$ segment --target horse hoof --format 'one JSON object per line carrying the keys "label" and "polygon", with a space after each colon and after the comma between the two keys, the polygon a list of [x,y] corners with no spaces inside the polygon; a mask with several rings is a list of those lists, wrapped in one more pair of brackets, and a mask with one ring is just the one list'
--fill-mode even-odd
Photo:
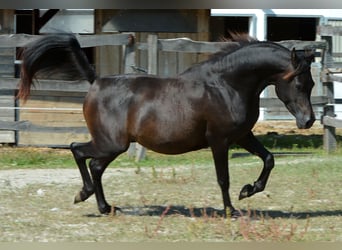
{"label": "horse hoof", "polygon": [[243,216],[243,215],[240,211],[236,210],[235,210],[233,211],[232,211],[230,215],[231,219],[236,219]]}
{"label": "horse hoof", "polygon": [[248,184],[246,185],[241,189],[239,197],[239,200],[241,200],[250,196],[253,194],[253,189],[254,189],[252,185]]}
{"label": "horse hoof", "polygon": [[79,193],[75,196],[74,200],[74,204],[75,204],[79,203],[83,201],[81,197],[81,193]]}

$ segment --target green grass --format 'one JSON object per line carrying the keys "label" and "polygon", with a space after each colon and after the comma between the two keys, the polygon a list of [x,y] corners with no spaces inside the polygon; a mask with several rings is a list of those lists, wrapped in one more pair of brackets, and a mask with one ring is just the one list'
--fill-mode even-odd
{"label": "green grass", "polygon": [[[0,169],[15,169],[38,168],[75,168],[76,166],[74,160],[70,151],[62,149],[48,149],[16,148],[0,147]],[[210,150],[206,149],[195,152],[191,152],[180,155],[163,155],[149,151],[148,151],[146,159],[140,162],[135,162],[125,154],[121,155],[110,165],[114,167],[132,167],[161,166],[169,166],[203,164],[212,164],[212,156]],[[308,136],[302,135],[282,135],[272,134],[258,136],[258,138],[266,148],[275,153],[279,152],[281,153],[288,152],[292,153],[305,152],[311,152],[317,154],[324,154],[322,147],[322,135],[312,135]],[[238,147],[233,145],[229,151],[230,155],[237,153],[245,153],[246,151]],[[341,143],[342,137],[338,138]]]}

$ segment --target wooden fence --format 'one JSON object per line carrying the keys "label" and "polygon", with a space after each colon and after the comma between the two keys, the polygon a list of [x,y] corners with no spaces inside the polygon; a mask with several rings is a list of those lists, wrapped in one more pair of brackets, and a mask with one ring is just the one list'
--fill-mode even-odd
{"label": "wooden fence", "polygon": [[336,150],[337,145],[336,128],[342,128],[342,120],[336,118],[335,113],[334,106],[335,102],[334,95],[334,82],[342,83],[342,76],[336,75],[342,73],[342,69],[334,61],[334,57],[342,57],[342,53],[333,53],[333,45],[332,41],[334,36],[342,36],[342,27],[334,27],[330,25],[325,25],[323,26],[319,26],[317,33],[321,36],[322,40],[326,40],[327,46],[323,59],[322,82],[326,89],[328,103],[324,106],[324,113],[322,117],[321,122],[324,128],[324,133],[323,140],[324,148],[327,152],[331,152]]}
{"label": "wooden fence", "polygon": [[[158,52],[162,51],[167,52],[190,53],[213,53],[219,51],[223,46],[227,46],[227,42],[211,42],[193,41],[187,38],[169,39],[160,39],[155,35],[149,35],[146,43],[132,43],[132,34],[116,34],[112,35],[103,35],[77,36],[82,47],[91,47],[109,45],[124,47],[124,53],[123,62],[125,66],[125,72],[130,73],[134,72],[135,60],[137,50],[147,50],[148,62],[147,74],[158,74]],[[80,126],[65,127],[61,126],[43,126],[34,124],[27,120],[18,119],[14,121],[0,121],[0,130],[5,130],[41,133],[72,133],[73,135],[82,134],[87,134],[87,130],[84,123]],[[50,80],[41,80],[39,85],[35,86],[37,91],[46,91],[47,93],[58,92],[69,93],[80,97],[84,96],[90,85],[86,82],[77,82]],[[38,38],[40,36],[16,35],[2,35],[0,38],[0,47],[23,47],[27,42]],[[294,46],[297,50],[302,49],[315,49],[325,51],[326,47],[326,42],[281,41],[281,44],[290,49]],[[19,79],[13,78],[1,78],[0,89],[16,90]],[[261,98],[261,107],[281,107],[284,105],[276,98]],[[312,101],[313,105],[323,107],[328,101],[327,96],[313,96]],[[19,113],[25,111],[19,106],[13,107]],[[81,103],[77,109],[81,114]],[[17,117],[22,117],[18,114]]]}

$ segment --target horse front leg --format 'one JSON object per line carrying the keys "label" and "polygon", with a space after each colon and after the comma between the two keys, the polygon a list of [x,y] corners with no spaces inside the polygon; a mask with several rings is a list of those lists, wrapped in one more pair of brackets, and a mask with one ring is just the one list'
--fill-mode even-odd
{"label": "horse front leg", "polygon": [[[220,187],[222,195],[224,207],[224,211],[226,216],[229,215],[234,218],[240,216],[240,214],[233,206],[231,202],[229,191],[230,182],[228,162],[228,146],[225,142],[217,143],[219,142],[215,140],[214,139],[212,144],[210,145],[213,156],[218,183]],[[229,208],[229,214],[227,213]]]}
{"label": "horse front leg", "polygon": [[258,192],[260,192],[264,190],[266,186],[270,173],[274,166],[274,158],[272,154],[256,139],[252,132],[250,132],[238,142],[236,143],[241,146],[251,153],[258,156],[263,160],[264,164],[262,171],[258,179],[254,183],[253,185],[249,184],[245,185],[240,192],[239,199],[240,200],[251,196]]}
{"label": "horse front leg", "polygon": [[73,155],[78,167],[82,178],[83,184],[83,186],[80,192],[75,196],[74,201],[75,204],[84,201],[90,197],[94,192],[94,186],[87,168],[86,159],[91,158],[92,148],[91,142],[85,143],[75,143],[75,142],[70,145],[71,152],[72,150]]}

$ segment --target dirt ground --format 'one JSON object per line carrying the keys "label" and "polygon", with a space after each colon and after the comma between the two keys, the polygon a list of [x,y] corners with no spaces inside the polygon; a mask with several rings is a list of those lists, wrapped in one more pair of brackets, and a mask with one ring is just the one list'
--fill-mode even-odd
{"label": "dirt ground", "polygon": [[[252,158],[231,160],[231,173],[235,177],[231,187],[233,200],[237,207],[246,210],[252,208],[269,215],[274,219],[250,221],[240,220],[234,224],[218,218],[213,218],[201,215],[191,216],[191,208],[199,215],[207,208],[211,211],[220,211],[222,203],[215,177],[214,168],[205,165],[152,168],[144,168],[138,175],[135,168],[108,168],[103,179],[105,190],[108,200],[124,208],[123,214],[116,217],[99,216],[94,196],[84,203],[73,205],[73,198],[82,185],[78,168],[68,169],[13,169],[0,171],[0,241],[10,242],[35,241],[41,242],[76,241],[197,241],[245,241],[257,237],[263,240],[272,241],[309,241],[314,240],[341,241],[341,200],[336,198],[342,192],[339,187],[341,172],[337,166],[341,158],[337,155],[327,158],[317,155],[298,158],[285,158],[277,159],[277,167],[274,171],[267,190],[250,199],[237,201],[238,193],[241,187],[258,176],[260,162]],[[295,121],[258,122],[253,130],[256,135],[269,133],[310,135],[323,133],[323,128],[319,121],[309,130],[300,130],[296,128]],[[163,214],[169,205],[173,206],[170,215],[164,218]],[[328,169],[335,172],[334,176],[322,173]],[[308,169],[302,177],[302,168]],[[33,148],[32,150],[49,150],[42,148]],[[70,150],[58,150],[62,154],[69,151]],[[323,187],[318,188],[319,183],[326,183]],[[308,164],[299,168],[298,164]]]}
{"label": "dirt ground", "polygon": [[300,134],[304,135],[319,134],[317,135],[323,134],[323,126],[318,119],[316,121],[313,126],[309,129],[299,129],[297,128],[295,120],[282,120],[280,121],[260,121],[254,126],[253,131],[255,135],[265,134],[275,132],[281,134]]}

